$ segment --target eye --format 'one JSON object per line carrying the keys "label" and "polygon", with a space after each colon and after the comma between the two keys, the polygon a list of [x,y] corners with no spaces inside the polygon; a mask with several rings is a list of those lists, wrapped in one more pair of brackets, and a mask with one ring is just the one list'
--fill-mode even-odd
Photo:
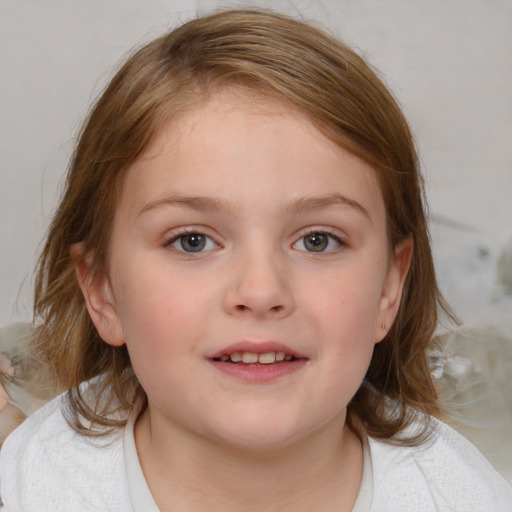
{"label": "eye", "polygon": [[328,233],[318,231],[320,232],[311,232],[304,236],[294,244],[293,248],[303,251],[318,253],[333,251],[338,248],[343,244],[340,239]]}
{"label": "eye", "polygon": [[166,246],[170,246],[179,251],[189,253],[197,253],[215,249],[218,245],[209,237],[201,233],[191,232],[174,237],[166,243]]}

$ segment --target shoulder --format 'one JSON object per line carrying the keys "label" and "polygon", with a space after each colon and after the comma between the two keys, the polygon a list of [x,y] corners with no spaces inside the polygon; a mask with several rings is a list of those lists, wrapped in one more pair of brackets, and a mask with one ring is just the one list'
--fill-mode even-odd
{"label": "shoulder", "polygon": [[512,508],[512,487],[494,469],[476,447],[450,427],[431,417],[432,432],[429,439],[421,445],[413,447],[390,445],[373,439],[369,441],[373,469],[374,489],[374,502],[377,506],[374,510],[381,512],[391,511],[412,510],[419,512],[434,511],[509,512]]}
{"label": "shoulder", "polygon": [[31,511],[107,510],[122,512],[130,509],[125,474],[121,432],[97,438],[83,436],[69,426],[62,412],[65,403],[64,396],[60,395],[32,415],[6,439],[0,451],[0,494],[5,506],[6,512]]}

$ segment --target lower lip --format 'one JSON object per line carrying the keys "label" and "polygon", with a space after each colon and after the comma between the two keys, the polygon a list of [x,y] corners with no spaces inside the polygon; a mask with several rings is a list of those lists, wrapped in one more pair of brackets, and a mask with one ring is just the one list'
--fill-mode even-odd
{"label": "lower lip", "polygon": [[208,360],[212,365],[220,371],[228,375],[249,383],[261,383],[274,381],[296,372],[302,368],[308,359],[295,359],[297,360],[278,362],[271,364],[238,364],[213,360]]}

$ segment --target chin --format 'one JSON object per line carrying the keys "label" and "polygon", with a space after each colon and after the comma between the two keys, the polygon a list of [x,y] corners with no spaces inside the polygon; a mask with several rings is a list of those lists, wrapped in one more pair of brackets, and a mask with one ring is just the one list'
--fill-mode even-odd
{"label": "chin", "polygon": [[261,452],[281,449],[289,446],[307,435],[309,429],[300,427],[296,422],[291,422],[289,417],[285,418],[274,413],[269,415],[255,414],[244,417],[239,416],[227,425],[216,429],[215,437],[223,441],[223,443],[239,449],[252,451],[253,450]]}

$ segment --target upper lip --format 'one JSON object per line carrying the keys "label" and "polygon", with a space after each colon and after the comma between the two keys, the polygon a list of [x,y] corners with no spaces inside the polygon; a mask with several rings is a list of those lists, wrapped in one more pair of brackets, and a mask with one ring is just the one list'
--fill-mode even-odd
{"label": "upper lip", "polygon": [[232,344],[224,348],[213,353],[208,357],[211,359],[219,358],[224,355],[230,355],[236,352],[246,352],[260,354],[271,352],[281,352],[292,355],[296,358],[307,358],[304,355],[281,343],[273,341],[262,341],[258,342],[250,341],[241,341]]}

